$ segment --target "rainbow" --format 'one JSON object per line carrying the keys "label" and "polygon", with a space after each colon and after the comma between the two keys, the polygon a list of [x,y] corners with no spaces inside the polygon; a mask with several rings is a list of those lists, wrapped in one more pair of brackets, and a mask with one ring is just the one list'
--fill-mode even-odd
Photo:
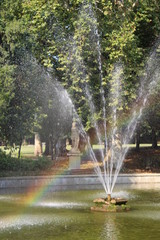
{"label": "rainbow", "polygon": [[29,187],[26,194],[22,200],[20,201],[27,207],[28,205],[28,207],[32,206],[38,202],[48,190],[52,184],[53,185],[56,184],[57,179],[66,172],[66,168],[62,168],[64,169],[57,169],[57,170],[52,177],[47,178],[47,177],[42,180],[39,180],[38,185],[39,186],[33,187],[34,186]]}
{"label": "rainbow", "polygon": [[16,225],[23,225],[23,222],[25,214],[26,213],[28,208],[34,206],[43,196],[48,190],[51,185],[56,184],[57,179],[61,176],[59,175],[63,175],[67,169],[66,168],[57,169],[57,170],[54,174],[54,175],[48,178],[47,177],[42,180],[41,179],[38,183],[38,186],[35,187],[31,186],[28,189],[25,193],[25,195],[19,199],[16,200],[16,204],[20,207],[19,208],[14,214],[8,215],[1,217],[0,222],[0,230],[10,227],[8,228],[13,227]]}

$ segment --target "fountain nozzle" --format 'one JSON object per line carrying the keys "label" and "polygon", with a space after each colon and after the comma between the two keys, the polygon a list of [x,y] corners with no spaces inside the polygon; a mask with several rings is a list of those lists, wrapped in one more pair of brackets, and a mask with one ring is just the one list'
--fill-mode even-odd
{"label": "fountain nozzle", "polygon": [[108,194],[107,199],[109,203],[111,200],[111,194]]}

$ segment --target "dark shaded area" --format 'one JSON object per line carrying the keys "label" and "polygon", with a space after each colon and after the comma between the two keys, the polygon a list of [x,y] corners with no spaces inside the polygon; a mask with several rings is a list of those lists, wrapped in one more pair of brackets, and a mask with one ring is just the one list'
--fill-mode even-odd
{"label": "dark shaded area", "polygon": [[140,148],[138,152],[137,152],[135,148],[131,149],[130,150],[125,160],[122,168],[122,172],[126,173],[143,172],[148,172],[159,173],[160,171],[160,147],[158,147],[155,149],[148,147],[143,147],[145,148]]}

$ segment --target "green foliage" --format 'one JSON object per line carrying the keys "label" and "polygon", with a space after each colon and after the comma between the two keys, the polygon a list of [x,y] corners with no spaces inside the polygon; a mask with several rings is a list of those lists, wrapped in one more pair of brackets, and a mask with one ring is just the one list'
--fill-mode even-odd
{"label": "green foliage", "polygon": [[27,172],[33,171],[37,171],[48,170],[51,166],[53,162],[50,160],[42,157],[37,160],[24,159],[20,159],[14,158],[9,155],[8,155],[4,152],[0,150],[0,167],[1,171],[11,171],[20,172],[29,171]]}
{"label": "green foliage", "polygon": [[[8,145],[8,144],[12,146],[14,144],[21,145],[23,140],[25,136],[32,132],[34,127],[34,122],[36,111],[39,105],[40,90],[44,80],[43,70],[31,56],[24,51],[18,52],[15,56],[13,61],[16,67],[14,71],[13,77],[11,83],[10,88],[12,87],[11,91],[8,97],[9,98],[5,105],[3,103],[3,107],[0,110],[1,112],[3,109],[3,114],[1,115],[0,130],[0,135],[2,140]],[[24,55],[22,59],[22,54],[26,54]]]}
{"label": "green foliage", "polygon": [[[145,59],[150,49],[159,35],[160,29],[160,4],[159,0],[129,1],[103,1],[89,0],[85,1],[79,0],[72,1],[52,0],[44,1],[46,0],[4,0],[0,2],[0,14],[0,138],[11,145],[14,143],[20,145],[25,135],[26,135],[40,128],[43,135],[55,134],[52,130],[58,123],[62,117],[61,113],[57,114],[56,99],[56,95],[54,91],[54,98],[50,92],[45,100],[45,96],[49,93],[43,91],[54,84],[55,79],[61,82],[68,91],[72,98],[78,112],[86,129],[90,128],[93,124],[90,117],[89,100],[84,93],[84,89],[88,83],[95,105],[95,116],[98,121],[103,120],[102,105],[100,94],[101,89],[100,74],[102,73],[102,83],[106,99],[106,108],[108,115],[107,121],[110,122],[109,106],[118,105],[119,112],[124,111],[124,116],[128,113],[137,96],[141,72],[144,66]],[[113,87],[113,71],[117,62],[121,62],[123,69],[123,77],[121,81],[122,90],[121,91],[122,96],[121,103],[114,101],[111,103],[110,98],[109,89]],[[39,67],[39,63],[46,69],[50,71],[51,83],[48,84],[46,76]],[[99,67],[100,59],[102,63],[102,72]],[[63,132],[62,123],[59,132]],[[66,128],[64,128],[64,134],[66,134]]]}

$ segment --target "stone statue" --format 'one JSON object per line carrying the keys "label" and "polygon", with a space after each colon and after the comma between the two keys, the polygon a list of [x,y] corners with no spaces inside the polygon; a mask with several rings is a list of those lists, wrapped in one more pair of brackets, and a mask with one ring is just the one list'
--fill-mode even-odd
{"label": "stone statue", "polygon": [[74,120],[72,124],[71,134],[72,144],[72,148],[70,152],[71,153],[77,153],[81,152],[79,150],[79,144],[80,140],[79,131],[77,125],[77,124]]}
{"label": "stone statue", "polygon": [[68,154],[69,158],[69,169],[80,169],[81,159],[81,154],[79,149],[80,141],[80,137],[79,130],[77,124],[75,120],[73,120],[72,124],[71,133],[72,147]]}

